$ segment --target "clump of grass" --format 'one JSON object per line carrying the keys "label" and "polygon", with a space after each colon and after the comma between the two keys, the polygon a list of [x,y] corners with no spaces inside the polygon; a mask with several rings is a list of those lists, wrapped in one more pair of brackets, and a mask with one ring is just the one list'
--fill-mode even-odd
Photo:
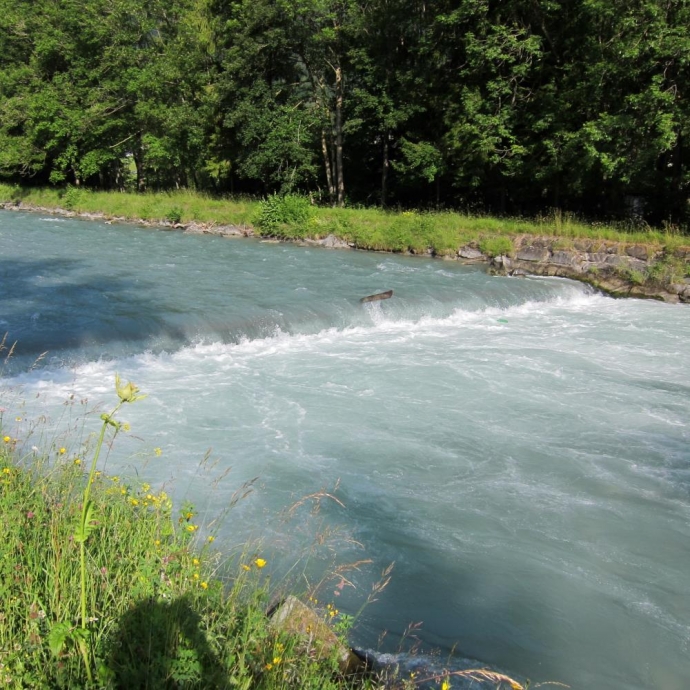
{"label": "clump of grass", "polygon": [[486,255],[491,257],[511,255],[514,249],[512,241],[509,237],[501,236],[488,236],[481,239],[479,243],[480,250]]}
{"label": "clump of grass", "polygon": [[[130,483],[117,476],[106,476],[97,469],[97,453],[108,430],[117,434],[116,410],[103,416],[103,431],[91,463],[61,447],[44,456],[35,449],[23,455],[21,441],[4,432],[0,410],[0,507],[4,528],[0,557],[0,683],[14,688],[139,687],[164,688],[350,688],[354,682],[337,675],[337,660],[305,652],[302,640],[271,628],[266,613],[271,593],[264,572],[267,560],[256,554],[222,562],[213,548],[214,534],[205,534],[194,507],[186,503],[176,516],[169,496],[143,482]],[[135,386],[118,384],[119,407],[140,397]],[[360,679],[359,687],[374,686],[372,679]],[[325,616],[335,617],[331,608]]]}

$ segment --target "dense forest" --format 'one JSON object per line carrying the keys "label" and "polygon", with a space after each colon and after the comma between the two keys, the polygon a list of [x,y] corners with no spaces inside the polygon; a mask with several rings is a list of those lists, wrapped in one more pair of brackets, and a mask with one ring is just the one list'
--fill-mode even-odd
{"label": "dense forest", "polygon": [[687,224],[690,177],[690,0],[67,0],[0,0],[0,177],[23,184],[83,185],[104,189],[170,189],[188,187],[219,193],[302,192],[321,203],[467,208],[525,215],[553,206],[604,219],[630,217],[654,223]]}

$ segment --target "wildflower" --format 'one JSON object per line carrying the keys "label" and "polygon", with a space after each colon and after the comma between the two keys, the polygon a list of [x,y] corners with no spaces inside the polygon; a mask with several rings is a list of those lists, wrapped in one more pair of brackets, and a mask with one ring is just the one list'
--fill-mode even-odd
{"label": "wildflower", "polygon": [[119,482],[119,477],[117,476],[113,476],[110,478],[112,482],[116,483]]}
{"label": "wildflower", "polygon": [[18,417],[15,418],[15,421],[20,422],[22,421],[22,418],[18,416]]}
{"label": "wildflower", "polygon": [[162,542],[158,539],[154,541],[155,546],[159,547],[161,543]]}
{"label": "wildflower", "polygon": [[162,450],[160,447],[156,447],[155,449],[154,447],[154,453],[156,457],[160,457],[162,454]]}
{"label": "wildflower", "polygon": [[242,565],[243,570],[248,571],[252,570],[251,569],[249,565],[243,564]]}
{"label": "wildflower", "polygon": [[254,564],[260,569],[264,568],[267,563],[267,561],[261,558],[257,558],[254,560]]}
{"label": "wildflower", "polygon": [[191,524],[186,526],[187,531],[191,533],[195,532],[198,528],[198,525],[193,525]]}
{"label": "wildflower", "polygon": [[130,501],[131,505],[136,506],[140,505],[139,504],[139,500],[135,498],[131,498]]}
{"label": "wildflower", "polygon": [[142,490],[143,492],[147,492],[150,490],[150,486],[148,483],[144,483],[142,486]]}
{"label": "wildflower", "polygon": [[207,539],[208,543],[213,543],[215,541],[215,537],[211,535],[210,537],[209,535]]}
{"label": "wildflower", "polygon": [[450,682],[446,679],[444,679],[441,686],[441,690],[450,690],[451,686]]}
{"label": "wildflower", "polygon": [[3,474],[7,474],[7,475],[11,474],[11,470],[9,468],[5,467],[4,469],[3,467]]}
{"label": "wildflower", "polygon": [[279,665],[281,662],[283,657],[277,656],[273,658],[273,665]]}
{"label": "wildflower", "polygon": [[194,558],[192,561],[192,563],[194,566],[198,566],[200,563],[199,559],[198,558]]}
{"label": "wildflower", "polygon": [[139,388],[129,381],[126,385],[122,385],[119,375],[116,374],[115,379],[115,385],[117,394],[122,402],[133,402],[139,399],[146,397],[145,395],[137,395]]}
{"label": "wildflower", "polygon": [[194,573],[193,575],[193,579],[198,580],[200,577],[199,573]]}
{"label": "wildflower", "polygon": [[75,458],[74,463],[74,464],[78,466],[81,465],[81,461],[82,462],[80,458]]}
{"label": "wildflower", "polygon": [[271,670],[273,667],[274,666],[270,663],[267,663],[265,666],[266,670]]}
{"label": "wildflower", "polygon": [[193,512],[188,512],[185,514],[185,518],[188,520],[192,519],[194,515]]}
{"label": "wildflower", "polygon": [[11,441],[11,437],[6,435],[6,436],[3,437],[3,441],[6,443],[10,443]]}
{"label": "wildflower", "polygon": [[27,515],[27,518],[31,519],[35,517],[35,513],[32,511],[28,511],[26,515]]}
{"label": "wildflower", "polygon": [[131,429],[131,427],[129,423],[125,422],[121,424],[121,428],[126,432],[130,431]]}
{"label": "wildflower", "polygon": [[59,448],[58,452],[60,455],[64,455],[67,452],[65,447],[60,447],[62,448]]}
{"label": "wildflower", "polygon": [[208,583],[205,581],[203,581],[200,583],[200,587],[205,590],[206,589],[208,588]]}
{"label": "wildflower", "polygon": [[127,494],[127,490],[126,488],[122,488],[120,492],[122,495],[126,495]]}

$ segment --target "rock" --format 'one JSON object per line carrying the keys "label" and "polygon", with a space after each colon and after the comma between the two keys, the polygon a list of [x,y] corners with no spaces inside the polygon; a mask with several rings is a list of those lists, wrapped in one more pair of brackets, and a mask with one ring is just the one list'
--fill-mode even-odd
{"label": "rock", "polygon": [[324,620],[311,608],[290,594],[273,612],[270,625],[276,630],[301,637],[304,641],[306,648],[309,652],[313,650],[318,658],[325,658],[335,654],[340,671],[343,675],[351,675],[366,672],[366,663],[340,640]]}
{"label": "rock", "polygon": [[545,262],[549,257],[549,249],[532,246],[527,246],[518,250],[516,254],[516,258],[523,261],[528,261]]}
{"label": "rock", "polygon": [[640,245],[634,245],[626,248],[626,254],[634,258],[645,261],[649,258],[648,250],[646,246]]}
{"label": "rock", "polygon": [[350,244],[346,241],[339,238],[332,234],[329,234],[328,236],[318,242],[323,246],[329,248],[349,248]]}
{"label": "rock", "polygon": [[469,246],[465,246],[458,250],[458,256],[463,259],[472,260],[481,260],[485,259],[484,255],[477,249]]}
{"label": "rock", "polygon": [[551,263],[561,266],[566,266],[575,268],[579,268],[581,266],[582,260],[580,256],[576,252],[564,251],[554,251],[551,258]]}

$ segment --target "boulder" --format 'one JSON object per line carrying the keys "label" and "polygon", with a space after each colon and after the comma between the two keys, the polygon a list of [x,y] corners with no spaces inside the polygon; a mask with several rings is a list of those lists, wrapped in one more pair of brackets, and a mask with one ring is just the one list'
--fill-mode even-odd
{"label": "boulder", "polygon": [[345,645],[336,635],[323,618],[314,610],[290,594],[272,613],[270,625],[276,630],[301,637],[304,642],[306,653],[315,653],[317,658],[325,658],[333,656],[337,659],[339,670],[344,675],[351,675],[366,672],[366,662]]}
{"label": "boulder", "polygon": [[481,251],[475,248],[468,246],[466,246],[461,248],[458,252],[458,256],[463,259],[472,260],[481,260],[485,258]]}

